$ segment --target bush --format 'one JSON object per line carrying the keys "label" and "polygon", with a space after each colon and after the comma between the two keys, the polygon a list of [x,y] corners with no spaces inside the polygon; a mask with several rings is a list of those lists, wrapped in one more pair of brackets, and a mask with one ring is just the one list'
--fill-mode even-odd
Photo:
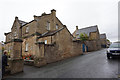
{"label": "bush", "polygon": [[79,36],[79,37],[81,41],[85,41],[89,39],[88,38],[87,34],[83,33],[82,32]]}

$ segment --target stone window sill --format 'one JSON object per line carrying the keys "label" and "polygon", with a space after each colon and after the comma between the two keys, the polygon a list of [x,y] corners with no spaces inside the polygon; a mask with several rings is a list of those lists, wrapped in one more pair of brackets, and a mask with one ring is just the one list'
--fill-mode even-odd
{"label": "stone window sill", "polygon": [[28,34],[30,32],[25,32],[25,34]]}

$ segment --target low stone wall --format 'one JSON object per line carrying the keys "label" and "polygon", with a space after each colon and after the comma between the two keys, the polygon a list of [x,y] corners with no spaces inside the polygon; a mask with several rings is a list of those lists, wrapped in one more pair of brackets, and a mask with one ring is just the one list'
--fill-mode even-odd
{"label": "low stone wall", "polygon": [[43,66],[47,64],[46,60],[43,58],[35,58],[34,61],[34,66],[39,67]]}
{"label": "low stone wall", "polygon": [[84,42],[88,48],[88,51],[95,51],[101,49],[101,44],[99,40],[92,40],[90,41],[86,41]]}
{"label": "low stone wall", "polygon": [[24,63],[23,59],[15,59],[13,60],[9,59],[8,62],[9,66],[10,74],[19,73],[17,72],[22,72],[23,71]]}
{"label": "low stone wall", "polygon": [[72,56],[75,56],[83,54],[82,45],[83,43],[79,41],[77,42],[73,42],[72,47],[71,45],[72,49]]}
{"label": "low stone wall", "polygon": [[59,50],[59,46],[55,45],[45,45],[45,52],[44,56],[45,54],[46,63],[50,63],[58,61],[63,59],[62,56],[63,51],[61,51]]}
{"label": "low stone wall", "polygon": [[34,64],[34,60],[24,60],[24,65],[28,65],[33,66]]}
{"label": "low stone wall", "polygon": [[96,47],[96,42],[94,41],[85,41],[85,44],[88,48],[88,52],[97,50]]}
{"label": "low stone wall", "polygon": [[58,45],[54,44],[55,45],[49,45],[43,44],[45,45],[44,48],[44,57],[36,57],[34,60],[34,66],[39,67],[47,64],[50,63],[58,61],[69,58],[75,56],[81,55],[83,53],[82,50],[82,43],[78,42],[72,42],[71,46],[68,47],[68,50],[67,48],[62,50],[60,50]]}
{"label": "low stone wall", "polygon": [[101,49],[101,41],[99,40],[96,41],[97,46],[97,50]]}

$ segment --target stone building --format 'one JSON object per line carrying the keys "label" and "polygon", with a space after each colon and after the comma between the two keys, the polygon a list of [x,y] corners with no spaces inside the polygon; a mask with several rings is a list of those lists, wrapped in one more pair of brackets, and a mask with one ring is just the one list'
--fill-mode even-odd
{"label": "stone building", "polygon": [[[5,33],[6,39],[6,43],[5,47],[9,52],[10,50],[11,57],[13,56],[12,51],[13,50],[19,47],[12,47],[12,43],[11,43],[13,40],[18,41],[22,41],[22,43],[18,45],[21,50],[21,55],[13,55],[18,57],[22,55],[23,56],[31,55],[34,56],[34,65],[39,67],[48,63],[54,62],[57,61],[74,56],[82,54],[82,43],[79,41],[75,41],[73,36],[69,31],[66,26],[62,24],[60,20],[56,17],[56,10],[52,9],[50,14],[43,13],[41,16],[35,16],[34,14],[34,20],[30,21],[31,22],[26,22],[18,19],[18,17],[15,17],[15,20],[11,29],[11,32],[7,33]],[[79,46],[79,50],[78,48]]]}
{"label": "stone building", "polygon": [[3,49],[4,51],[4,45],[1,41],[0,44],[0,52],[1,54]]}
{"label": "stone building", "polygon": [[84,42],[87,47],[89,52],[90,51],[99,50],[101,47],[100,37],[99,30],[97,25],[93,26],[87,27],[86,28],[78,29],[78,26],[76,26],[76,30],[73,32],[73,36],[77,38],[75,39],[79,39],[81,37],[79,37],[81,33],[84,34],[84,33],[88,36],[88,40],[86,41],[84,41]]}
{"label": "stone building", "polygon": [[105,32],[104,34],[100,34],[101,46],[102,48],[106,48],[107,46],[107,40]]}

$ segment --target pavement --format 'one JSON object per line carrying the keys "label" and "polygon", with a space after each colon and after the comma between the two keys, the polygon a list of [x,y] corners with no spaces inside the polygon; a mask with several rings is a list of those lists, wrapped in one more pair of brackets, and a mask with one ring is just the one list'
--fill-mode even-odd
{"label": "pavement", "polygon": [[64,60],[49,64],[40,68],[39,68],[32,66],[25,65],[24,68],[24,72],[23,72],[16,74],[7,76],[7,78],[118,78],[119,76],[118,71],[119,69],[118,62],[120,62],[120,60],[116,59],[112,59],[108,60],[106,56],[106,49],[102,49],[102,50],[86,53],[84,55],[78,56]]}

